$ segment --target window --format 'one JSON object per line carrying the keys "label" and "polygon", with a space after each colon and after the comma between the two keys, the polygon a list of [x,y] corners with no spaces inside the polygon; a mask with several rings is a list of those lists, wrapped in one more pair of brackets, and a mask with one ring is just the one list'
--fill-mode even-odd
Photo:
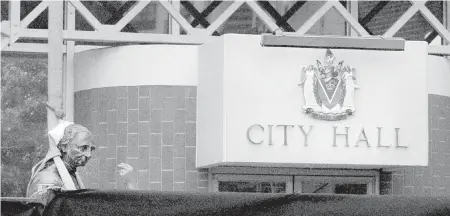
{"label": "window", "polygon": [[[233,173],[226,174],[222,173],[213,174],[212,191],[217,192],[234,192],[257,193],[307,193],[330,194],[357,194],[361,195],[378,194],[377,188],[378,180],[378,175],[376,171],[354,171],[344,172],[339,170],[323,172],[319,170],[317,172],[311,173],[300,174],[301,172],[284,175],[268,175],[269,171],[263,175],[254,174],[250,175],[241,175]],[[279,168],[278,172],[271,173],[283,173],[283,168]],[[271,170],[275,169],[269,168]]]}
{"label": "window", "polygon": [[341,177],[319,176],[296,176],[294,189],[295,193],[308,193],[341,194],[375,194],[375,178],[371,177]]}
{"label": "window", "polygon": [[279,176],[257,175],[219,175],[214,175],[214,191],[219,192],[236,192],[259,193],[291,193],[293,188],[292,180],[292,176]]}

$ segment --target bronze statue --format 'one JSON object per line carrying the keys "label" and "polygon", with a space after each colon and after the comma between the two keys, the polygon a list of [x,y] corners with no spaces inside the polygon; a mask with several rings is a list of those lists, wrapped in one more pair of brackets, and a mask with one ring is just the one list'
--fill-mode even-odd
{"label": "bronze statue", "polygon": [[[54,111],[58,118],[58,125],[49,132],[50,148],[45,158],[33,167],[31,179],[28,185],[27,192],[27,197],[36,199],[45,205],[53,198],[56,190],[71,190],[84,189],[84,184],[76,171],[78,167],[86,165],[91,157],[91,151],[95,150],[93,137],[90,131],[86,128],[80,125],[65,121],[60,118],[64,115],[60,115],[51,107],[49,108]],[[124,180],[127,189],[135,189],[134,180],[130,174],[133,169],[129,164],[122,163],[118,165],[120,175]]]}

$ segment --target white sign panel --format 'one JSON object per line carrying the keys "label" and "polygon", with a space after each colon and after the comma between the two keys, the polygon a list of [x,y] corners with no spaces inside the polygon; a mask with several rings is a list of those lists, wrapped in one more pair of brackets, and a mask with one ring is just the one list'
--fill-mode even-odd
{"label": "white sign panel", "polygon": [[426,166],[428,162],[428,97],[426,85],[426,44],[421,42],[406,42],[405,51],[383,51],[266,47],[260,46],[260,36],[234,35],[227,35],[200,47],[199,54],[199,71],[197,123],[197,167],[205,167],[222,165],[350,167]]}

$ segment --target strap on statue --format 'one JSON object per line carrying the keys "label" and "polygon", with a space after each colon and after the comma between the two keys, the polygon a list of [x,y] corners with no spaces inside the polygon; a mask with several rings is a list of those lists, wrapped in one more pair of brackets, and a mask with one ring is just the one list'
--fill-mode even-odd
{"label": "strap on statue", "polygon": [[[63,182],[65,191],[66,190],[75,190],[77,189],[74,183],[72,178],[69,173],[60,156],[60,155],[53,157],[53,160],[55,164],[59,174]],[[51,137],[50,139],[50,143],[54,142]]]}

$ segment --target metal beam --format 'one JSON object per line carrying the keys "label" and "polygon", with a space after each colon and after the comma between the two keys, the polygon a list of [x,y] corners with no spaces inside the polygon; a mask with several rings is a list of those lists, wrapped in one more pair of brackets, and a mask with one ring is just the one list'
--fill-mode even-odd
{"label": "metal beam", "polygon": [[333,2],[331,1],[327,1],[311,16],[296,32],[297,34],[302,35],[306,34],[314,25],[314,24],[322,18],[333,6]]}
{"label": "metal beam", "polygon": [[22,29],[20,33],[20,37],[24,39],[38,39],[47,40],[49,35],[48,36],[49,32],[47,29]]}
{"label": "metal beam", "polygon": [[425,41],[429,44],[439,35],[437,31],[433,30],[425,39]]}
{"label": "metal beam", "polygon": [[[49,52],[49,48],[48,44],[41,43],[43,44],[35,43],[14,43],[14,44],[3,49],[2,52],[15,52],[34,53],[41,53],[46,54]],[[63,53],[67,52],[66,51],[66,47],[63,45],[61,48]]]}
{"label": "metal beam", "polygon": [[276,20],[276,24],[284,30],[284,31],[293,32],[295,31],[292,27],[287,21],[288,20],[284,20],[283,16],[281,16],[278,12],[269,2],[270,1],[258,1],[258,2],[270,15],[272,17]]}
{"label": "metal beam", "polygon": [[135,4],[120,20],[116,23],[114,27],[113,27],[115,31],[120,31],[134,18],[150,3],[150,0],[145,0],[147,1],[140,1]]}
{"label": "metal beam", "polygon": [[[101,30],[103,26],[102,25],[94,15],[78,0],[69,0],[70,2],[76,9],[85,19],[96,31],[100,31]],[[50,23],[50,20],[49,21]]]}
{"label": "metal beam", "polygon": [[165,9],[170,15],[173,19],[175,19],[186,32],[191,35],[196,35],[197,33],[196,29],[195,29],[191,26],[189,22],[187,22],[185,18],[173,7],[173,5],[166,0],[159,0],[159,2]]}
{"label": "metal beam", "polygon": [[342,16],[360,36],[369,36],[369,33],[362,27],[357,18],[355,19],[340,2],[332,1],[331,1],[334,7]]}
{"label": "metal beam", "polygon": [[6,49],[7,49],[7,46],[8,48],[10,38],[8,37],[3,37],[1,40],[1,49],[2,51]]}
{"label": "metal beam", "polygon": [[446,45],[448,46],[432,45],[428,45],[428,54],[435,55],[450,56],[450,46]]}
{"label": "metal beam", "polygon": [[[9,45],[10,46],[15,43],[15,41],[19,39],[20,23],[20,0],[16,0],[14,1],[10,1],[9,4],[9,25],[10,23],[9,31],[10,29],[9,39],[8,43],[2,43],[1,47],[2,49]],[[6,40],[2,40],[2,42],[6,42]]]}
{"label": "metal beam", "polygon": [[[375,7],[371,9],[367,15],[362,19],[359,22],[367,32],[371,35],[373,35],[373,32],[366,26],[382,9],[391,1],[379,1]],[[351,1],[351,3],[352,5],[354,1]],[[358,4],[358,2],[355,3]]]}
{"label": "metal beam", "polygon": [[209,26],[206,30],[206,34],[209,35],[210,35],[220,27],[235,11],[241,7],[244,2],[239,0],[236,0]]}
{"label": "metal beam", "polygon": [[[114,31],[113,24],[117,23],[127,12],[131,8],[135,5],[136,1],[128,1],[123,4],[117,11],[115,8],[116,7],[108,7],[108,3],[103,1],[102,4],[105,8],[106,6],[109,12],[112,16],[106,22],[107,25],[112,27],[109,29]],[[128,24],[118,31],[124,30],[127,32],[137,32],[137,31],[132,25]],[[147,0],[149,1],[151,0]]]}
{"label": "metal beam", "polygon": [[22,29],[27,28],[29,24],[37,18],[44,10],[48,8],[49,5],[48,0],[44,0],[25,17],[21,22],[21,27]]}
{"label": "metal beam", "polygon": [[418,5],[413,2],[412,1],[413,5],[394,23],[383,35],[385,37],[392,37],[408,22],[411,18],[413,16],[419,11],[419,9]]}
{"label": "metal beam", "polygon": [[9,37],[10,35],[10,25],[8,20],[5,20],[1,21],[1,34],[5,37]]}
{"label": "metal beam", "polygon": [[283,19],[281,21],[287,22],[306,2],[307,1],[298,1],[283,15]]}
{"label": "metal beam", "polygon": [[[419,10],[423,16],[434,29],[438,32],[440,36],[448,42],[450,42],[450,33],[440,22],[431,12],[425,5],[421,5],[420,7],[419,5]],[[415,3],[413,4],[419,4],[417,3],[413,2]]]}
{"label": "metal beam", "polygon": [[362,26],[366,26],[379,12],[391,1],[380,1],[368,12],[365,17],[360,20],[359,22]]}
{"label": "metal beam", "polygon": [[[63,33],[64,40],[79,41],[97,42],[116,43],[143,43],[172,44],[201,44],[211,36],[204,35],[206,36],[177,35],[164,34],[142,33],[113,32],[76,31],[65,30]],[[21,37],[31,39],[41,39],[45,40],[48,36],[48,30],[38,29],[26,29],[21,31]]]}
{"label": "metal beam", "polygon": [[267,25],[272,32],[273,32],[279,28],[277,24],[275,23],[271,17],[267,15],[267,13],[263,10],[261,8],[254,0],[246,0],[247,5],[252,9],[254,13],[256,13],[261,20]]}
{"label": "metal beam", "polygon": [[207,16],[213,12],[215,8],[216,8],[223,2],[221,1],[212,1],[206,8],[205,10],[204,10],[200,13],[201,17],[197,18],[198,17],[194,17],[194,19],[191,23],[192,26],[195,27],[200,24],[201,19],[205,19]]}
{"label": "metal beam", "polygon": [[[181,1],[181,5],[194,17],[194,19],[191,24],[191,25],[194,29],[198,24],[201,24],[204,28],[208,28],[210,24],[209,21],[208,21],[205,19],[207,15],[204,15],[202,11],[202,13],[199,12],[191,2],[187,1]],[[219,36],[221,34],[216,31],[214,31],[213,35]],[[206,11],[212,4],[205,9]],[[194,22],[196,22],[196,25],[193,25]]]}
{"label": "metal beam", "polygon": [[64,40],[83,41],[97,42],[126,43],[138,43],[161,44],[201,44],[210,38],[210,36],[202,36],[180,35],[157,34],[141,33],[110,32],[108,33],[101,32],[83,31],[64,31]]}

